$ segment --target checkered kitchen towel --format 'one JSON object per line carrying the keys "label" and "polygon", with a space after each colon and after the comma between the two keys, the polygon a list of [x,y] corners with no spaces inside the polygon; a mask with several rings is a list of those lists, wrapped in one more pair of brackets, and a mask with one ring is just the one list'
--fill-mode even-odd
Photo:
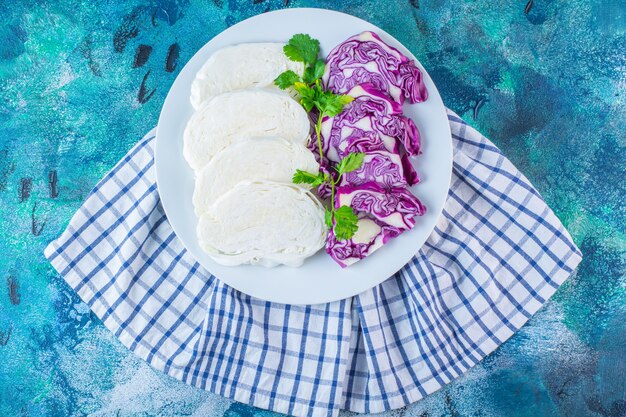
{"label": "checkered kitchen towel", "polygon": [[526,178],[486,139],[450,112],[454,149],[453,177],[447,203],[432,236],[401,271],[376,287],[349,299],[322,305],[296,306],[264,302],[229,288],[203,269],[186,251],[171,229],[158,198],[154,166],[154,133],[149,134],[96,186],[62,235],[47,247],[45,254],[57,270],[123,344],[154,367],[187,383],[254,406],[298,416],[336,416],[341,409],[372,413],[397,408],[420,399],[460,376],[518,330],[549,298],[580,262],[582,256],[565,229]]}

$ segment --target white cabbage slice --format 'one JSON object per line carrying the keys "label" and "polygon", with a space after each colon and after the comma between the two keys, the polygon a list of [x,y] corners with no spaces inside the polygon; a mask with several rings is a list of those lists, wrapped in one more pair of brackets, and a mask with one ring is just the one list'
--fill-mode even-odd
{"label": "white cabbage slice", "polygon": [[[266,180],[283,183],[291,184],[293,175],[298,169],[315,174],[319,171],[319,165],[311,151],[305,146],[299,143],[293,143],[279,137],[268,137],[264,138],[250,138],[234,144],[217,153],[213,159],[203,168],[198,173],[194,190],[193,201],[196,215],[200,216],[222,195],[233,188],[238,183],[245,180]],[[308,185],[302,183],[303,188],[310,189]]]}
{"label": "white cabbage slice", "polygon": [[214,96],[231,91],[249,88],[273,86],[274,79],[283,72],[287,70],[292,70],[301,75],[304,69],[303,63],[289,60],[283,51],[283,43],[246,43],[223,48],[215,52],[203,66],[197,74],[192,84],[190,101],[195,110],[199,109],[203,102]]}
{"label": "white cabbage slice", "polygon": [[299,267],[306,258],[313,255],[325,244],[327,231],[324,221],[324,207],[312,193],[297,186],[267,181],[245,181],[239,183],[228,192],[222,195],[205,214],[200,217],[197,230],[200,246],[217,262],[223,265],[232,266],[243,264],[252,264],[270,267],[282,264],[293,267]]}
{"label": "white cabbage slice", "polygon": [[294,143],[305,144],[309,138],[310,122],[307,113],[301,105],[284,92],[259,89],[253,89],[221,94],[208,101],[192,116],[187,125],[184,134],[183,154],[189,164],[194,170],[198,170],[208,163],[217,153],[234,143],[253,137],[280,136]]}

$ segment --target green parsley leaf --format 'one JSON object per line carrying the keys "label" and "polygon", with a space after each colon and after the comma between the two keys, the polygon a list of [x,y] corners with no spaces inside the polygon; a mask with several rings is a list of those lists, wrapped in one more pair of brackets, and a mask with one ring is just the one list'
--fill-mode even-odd
{"label": "green parsley leaf", "polygon": [[314,69],[314,76],[315,80],[321,79],[324,74],[326,65],[325,61],[323,59],[319,59],[315,62]]}
{"label": "green parsley leaf", "polygon": [[315,82],[314,67],[310,66],[309,66],[305,68],[302,78],[304,82],[308,84],[312,84]]}
{"label": "green parsley leaf", "polygon": [[313,108],[315,106],[315,102],[311,99],[303,97],[303,98],[300,99],[300,104],[304,107],[307,112],[310,112]]}
{"label": "green parsley leaf", "polygon": [[360,152],[356,153],[350,153],[340,161],[336,168],[337,171],[340,175],[345,173],[354,171],[362,167],[365,154],[366,153]]}
{"label": "green parsley leaf", "polygon": [[279,75],[274,81],[274,84],[283,90],[292,86],[297,82],[301,82],[301,78],[295,72],[291,70],[287,70]]}
{"label": "green parsley leaf", "polygon": [[316,80],[316,83],[312,86],[312,90],[315,92],[316,96],[318,99],[326,93],[322,88],[319,82],[319,80]]}
{"label": "green parsley leaf", "polygon": [[340,241],[346,240],[352,238],[358,229],[358,218],[351,206],[342,206],[334,212],[335,224],[334,231],[336,238]]}
{"label": "green parsley leaf", "polygon": [[295,184],[300,184],[304,183],[309,184],[314,187],[321,185],[325,181],[325,177],[323,173],[314,174],[304,171],[297,169],[292,178],[292,182]]}
{"label": "green parsley leaf", "polygon": [[325,223],[328,228],[331,229],[333,225],[332,226],[333,220],[333,212],[329,208],[325,208]]}
{"label": "green parsley leaf", "polygon": [[325,64],[324,60],[320,59],[315,62],[315,64],[307,67],[304,72],[303,77],[304,82],[308,84],[313,84],[320,80],[324,73],[325,69]]}
{"label": "green parsley leaf", "polygon": [[316,101],[316,96],[317,94],[315,90],[306,84],[301,82],[296,82],[293,86],[300,96],[300,104],[305,108],[307,112],[310,112],[315,105]]}
{"label": "green parsley leaf", "polygon": [[354,98],[350,96],[344,95],[336,95],[331,92],[327,91],[324,96],[323,108],[324,114],[332,117],[342,112],[345,106],[346,105],[354,100]]}
{"label": "green parsley leaf", "polygon": [[289,40],[288,44],[283,47],[283,50],[287,57],[293,61],[299,62],[303,62],[308,65],[311,65],[315,63],[320,49],[318,40],[312,38],[307,34],[296,34]]}
{"label": "green parsley leaf", "polygon": [[302,96],[304,97],[308,97],[313,98],[314,93],[312,88],[306,84],[302,82],[298,81],[293,84],[294,89]]}

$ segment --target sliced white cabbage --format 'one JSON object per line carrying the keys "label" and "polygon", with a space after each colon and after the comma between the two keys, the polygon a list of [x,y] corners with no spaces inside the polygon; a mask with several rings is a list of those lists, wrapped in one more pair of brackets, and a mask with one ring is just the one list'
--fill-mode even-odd
{"label": "sliced white cabbage", "polygon": [[190,119],[185,129],[183,154],[191,167],[196,171],[204,166],[219,152],[232,144],[251,137],[257,137],[280,136],[294,143],[305,144],[309,138],[310,124],[307,113],[301,105],[283,92],[258,89],[253,89],[221,94],[208,101]]}
{"label": "sliced white cabbage", "polygon": [[247,43],[223,48],[213,54],[197,74],[192,84],[190,101],[196,110],[201,107],[202,103],[212,97],[223,93],[241,89],[272,86],[275,78],[286,70],[292,70],[301,75],[304,69],[303,63],[290,61],[283,52],[283,43]]}
{"label": "sliced white cabbage", "polygon": [[245,181],[239,183],[228,192],[222,195],[208,211],[200,217],[197,230],[200,246],[217,262],[223,265],[232,266],[249,263],[269,267],[284,264],[293,267],[300,266],[306,258],[316,253],[325,244],[327,231],[324,221],[324,208],[311,192],[293,185],[264,181]]}
{"label": "sliced white cabbage", "polygon": [[[200,216],[222,195],[231,189],[238,183],[245,180],[267,180],[284,183],[291,184],[293,175],[297,169],[316,174],[319,170],[319,166],[312,152],[304,145],[291,142],[279,137],[269,137],[265,138],[250,138],[234,144],[219,152],[205,167],[200,170],[196,179],[193,200],[196,215]],[[301,184],[309,190],[309,185]]]}

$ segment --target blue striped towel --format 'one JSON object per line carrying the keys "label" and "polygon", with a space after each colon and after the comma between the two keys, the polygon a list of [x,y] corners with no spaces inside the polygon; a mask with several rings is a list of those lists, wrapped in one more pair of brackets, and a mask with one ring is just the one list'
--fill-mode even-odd
{"label": "blue striped towel", "polygon": [[581,261],[581,254],[562,225],[529,182],[494,145],[450,111],[454,148],[453,177],[446,206],[429,240],[401,271],[376,287],[351,298],[323,305],[298,306],[269,303],[241,293],[218,281],[189,255],[170,227],[159,200],[154,171],[154,132],[149,133],[93,190],[60,237],[47,247],[44,253],[56,269],[123,344],[154,367],[186,383],[253,406],[298,416],[336,416],[340,409],[371,413],[401,407],[428,395],[463,374],[517,331],[549,298]]}

